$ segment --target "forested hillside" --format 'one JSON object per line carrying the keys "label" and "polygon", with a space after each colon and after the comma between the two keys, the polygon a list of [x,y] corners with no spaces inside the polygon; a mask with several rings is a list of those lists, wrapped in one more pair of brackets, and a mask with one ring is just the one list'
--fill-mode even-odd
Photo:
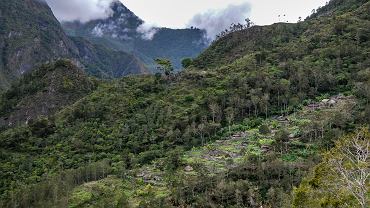
{"label": "forested hillside", "polygon": [[0,127],[4,127],[13,126],[26,123],[31,122],[41,116],[46,116],[51,115],[65,106],[72,104],[79,99],[85,96],[96,88],[97,83],[86,75],[83,71],[68,61],[60,60],[51,64],[46,64],[23,77],[19,81],[12,85],[10,89],[1,96],[0,115]]}
{"label": "forested hillside", "polygon": [[13,82],[18,80],[21,76],[30,72],[35,68],[48,61],[64,58],[72,59],[80,64],[86,72],[92,75],[105,78],[111,78],[124,76],[130,74],[135,74],[148,73],[142,62],[132,55],[124,52],[115,50],[91,43],[87,40],[77,39],[71,40],[64,32],[60,24],[53,14],[48,5],[43,0],[3,0],[0,5],[0,52],[1,56],[0,63],[0,91],[9,88]]}
{"label": "forested hillside", "polygon": [[[62,109],[29,122],[5,128],[0,133],[0,207],[262,207],[369,207],[369,170],[370,76],[370,2],[361,0],[353,1],[334,1],[318,11],[328,15],[318,14],[296,24],[279,23],[269,26],[257,26],[224,34],[196,59],[188,61],[186,69],[178,74],[169,73],[152,75],[132,76],[110,81],[95,81],[82,77],[87,88]],[[46,89],[33,86],[38,82],[27,81],[23,81],[11,88],[19,94],[11,95],[12,90],[3,95],[0,106],[14,105],[22,102],[22,95],[32,89]],[[337,170],[341,170],[345,173],[361,173],[362,180],[360,186],[351,186],[352,180],[346,180],[346,175]],[[41,67],[40,72],[47,68],[67,69],[75,68],[71,62],[60,61],[54,64]],[[356,162],[343,153],[353,154],[357,152],[361,158]],[[78,76],[69,76],[69,83],[79,83]],[[0,117],[8,115],[7,108],[0,108]],[[41,79],[37,74],[28,79]],[[356,2],[348,7],[348,2]]]}

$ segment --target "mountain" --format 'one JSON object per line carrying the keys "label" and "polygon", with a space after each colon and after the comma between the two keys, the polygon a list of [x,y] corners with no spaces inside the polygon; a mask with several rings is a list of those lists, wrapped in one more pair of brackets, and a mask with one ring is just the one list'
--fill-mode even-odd
{"label": "mountain", "polygon": [[[318,9],[316,13],[307,18],[307,21],[296,24],[282,23],[278,23],[268,26],[256,26],[246,30],[235,31],[229,34],[225,37],[221,37],[217,42],[208,48],[194,60],[194,66],[205,69],[230,64],[238,60],[244,59],[246,55],[254,55],[257,63],[268,61],[272,64],[279,62],[288,62],[303,57],[301,56],[311,50],[316,52],[324,50],[324,53],[332,59],[335,59],[343,53],[354,53],[357,49],[352,45],[344,45],[347,41],[340,39],[341,45],[334,42],[329,42],[325,44],[318,42],[322,39],[326,40],[332,37],[340,37],[347,32],[352,31],[351,35],[357,41],[357,45],[363,46],[368,39],[370,31],[367,26],[367,21],[369,20],[367,0],[352,0],[348,1],[342,0],[332,0],[325,6]],[[271,50],[276,53],[275,59],[270,60],[266,60],[266,51]],[[358,28],[353,28],[355,24],[359,24]],[[277,51],[276,47],[281,47],[281,51]],[[353,14],[346,18],[345,14]],[[323,49],[329,47],[333,48],[326,50]],[[318,35],[324,36],[319,39]],[[270,37],[274,37],[273,41]],[[365,51],[369,50],[365,47]],[[299,57],[295,57],[298,53]],[[331,51],[336,50],[337,52]]]}
{"label": "mountain", "polygon": [[[360,189],[356,189],[343,183],[349,180],[338,173],[344,170],[351,174],[368,173],[368,166],[370,111],[370,1],[357,0],[356,7],[346,7],[347,1],[341,1],[331,15],[320,15],[295,24],[280,23],[268,26],[257,26],[240,30],[234,30],[218,39],[193,62],[187,69],[175,74],[129,76],[118,79],[93,82],[93,87],[85,91],[83,86],[90,86],[88,79],[71,76],[73,86],[82,81],[82,92],[74,102],[61,107],[53,113],[0,130],[0,207],[253,207],[367,207],[369,193],[368,178],[361,180]],[[0,106],[15,106],[6,114],[10,116],[23,101],[37,110],[30,97],[48,92],[49,87],[38,88],[39,80],[50,80],[48,75],[30,77],[19,89],[36,89],[36,94],[31,90],[20,90],[19,96],[0,99]],[[350,158],[355,154],[362,158],[360,163]],[[358,200],[353,193],[359,190],[362,200]],[[78,86],[71,91],[80,92]]]}
{"label": "mountain", "polygon": [[15,80],[41,63],[51,60],[61,58],[69,58],[81,63],[87,71],[95,75],[100,75],[104,77],[115,77],[130,74],[146,73],[147,71],[141,62],[130,54],[89,43],[88,41],[72,40],[66,35],[48,5],[42,1],[36,0],[3,0],[0,5],[0,50],[1,54],[0,69],[0,89],[8,88],[13,80]]}
{"label": "mountain", "polygon": [[327,3],[324,7],[320,7],[308,18],[313,18],[325,16],[335,15],[342,14],[349,11],[354,10],[359,7],[360,7],[369,0],[332,0],[328,2]]}
{"label": "mountain", "polygon": [[85,70],[91,75],[101,78],[111,79],[112,78],[119,78],[125,76],[137,74],[146,74],[151,73],[144,64],[143,62],[133,55],[122,51],[112,49],[105,46],[93,43],[83,38],[76,37],[71,39],[74,43],[78,49],[79,53],[79,60],[83,65]]}
{"label": "mountain", "polygon": [[62,23],[63,27],[68,35],[76,37],[84,37],[92,42],[102,44],[110,48],[131,53],[143,60],[150,69],[155,70],[154,59],[160,57],[171,59],[177,69],[181,68],[181,60],[184,58],[197,56],[203,49],[207,47],[208,43],[205,37],[205,31],[196,28],[188,29],[151,28],[146,28],[144,21],[139,18],[119,1],[113,1],[111,5],[112,15],[105,19],[92,20],[86,23],[74,22],[66,22]]}
{"label": "mountain", "polygon": [[0,68],[2,80],[0,84],[0,88],[8,87],[11,81],[30,71],[35,65],[46,61],[60,57],[67,57],[72,58],[78,54],[78,50],[73,43],[65,34],[47,4],[41,1],[29,0],[3,0],[0,5],[0,49],[1,55]]}
{"label": "mountain", "polygon": [[80,69],[75,66],[72,62],[64,60],[56,61],[58,62],[45,64],[29,73],[13,84],[7,92],[1,95],[0,102],[0,127],[21,125],[37,119],[39,117],[52,115],[63,107],[71,104],[80,98],[85,96],[96,88],[96,83],[91,79]]}

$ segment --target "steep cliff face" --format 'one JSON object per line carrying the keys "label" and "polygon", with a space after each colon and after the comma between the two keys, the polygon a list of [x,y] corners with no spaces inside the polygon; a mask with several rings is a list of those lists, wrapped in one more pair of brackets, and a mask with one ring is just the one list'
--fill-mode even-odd
{"label": "steep cliff face", "polygon": [[35,0],[3,0],[0,5],[0,51],[1,57],[0,68],[2,80],[0,87],[4,87],[9,86],[9,82],[14,79],[31,70],[35,64],[41,63],[59,57],[75,57],[78,53],[77,47],[75,47],[73,43],[65,34],[61,28],[59,23],[54,17],[52,12],[45,2]]}
{"label": "steep cliff face", "polygon": [[60,58],[69,58],[81,64],[86,71],[90,74],[106,78],[118,77],[133,74],[147,73],[146,69],[140,61],[130,54],[124,52],[106,48],[89,42],[84,40],[78,41],[73,40],[66,35],[60,24],[54,16],[48,5],[41,0],[2,0],[0,6],[0,89],[7,89],[13,81],[17,79],[22,75],[28,72],[36,66],[48,61]]}

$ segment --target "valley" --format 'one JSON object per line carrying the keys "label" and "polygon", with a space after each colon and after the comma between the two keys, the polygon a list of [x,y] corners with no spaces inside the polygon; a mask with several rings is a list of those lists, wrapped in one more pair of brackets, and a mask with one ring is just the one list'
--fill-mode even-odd
{"label": "valley", "polygon": [[237,208],[245,207],[258,208],[350,208],[354,207],[365,208],[369,206],[370,146],[370,2],[366,0],[332,0],[312,13],[309,17],[296,23],[278,23],[264,26],[235,24],[223,32],[207,47],[204,43],[204,31],[196,28],[174,30],[167,28],[158,28],[151,40],[145,40],[137,29],[145,22],[117,0],[108,6],[113,13],[104,19],[100,18],[85,22],[58,22],[46,2],[35,0],[6,0],[0,3],[0,114],[0,207],[81,207],[170,208],[174,207]]}

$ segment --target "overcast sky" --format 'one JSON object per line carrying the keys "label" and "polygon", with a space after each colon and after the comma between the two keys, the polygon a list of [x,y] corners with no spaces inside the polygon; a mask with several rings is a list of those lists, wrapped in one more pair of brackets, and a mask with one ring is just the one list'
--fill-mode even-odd
{"label": "overcast sky", "polygon": [[[182,28],[193,26],[203,29],[207,31],[208,38],[212,39],[223,30],[229,27],[231,23],[243,23],[246,18],[249,18],[258,25],[266,25],[278,22],[297,22],[299,17],[304,18],[311,14],[312,10],[324,5],[329,0],[119,0],[138,16],[147,23],[141,28],[146,28],[151,31],[153,26],[159,27]],[[78,20],[85,22],[94,19],[105,18],[111,15],[110,4],[113,0],[46,0],[52,9],[56,17],[61,21],[69,21]]]}
{"label": "overcast sky", "polygon": [[[282,21],[296,22],[300,16],[304,18],[310,14],[312,10],[324,5],[329,0],[121,0],[126,6],[147,22],[154,23],[160,26],[165,26],[175,28],[180,28],[187,25],[194,15],[207,12],[209,10],[221,10],[227,7],[231,4],[238,5],[248,2],[251,5],[250,12],[246,11],[245,17],[250,17],[256,24],[261,25],[271,24],[275,22]],[[286,14],[285,18],[280,18],[277,16]]]}
{"label": "overcast sky", "polygon": [[[271,24],[275,22],[282,21],[296,22],[300,16],[304,18],[310,14],[312,10],[325,4],[328,0],[120,0],[125,5],[141,18],[147,22],[159,26],[175,28],[182,28],[188,26],[195,15],[215,13],[232,5],[243,5],[245,10],[244,14],[234,14],[241,16],[240,19],[244,19],[245,17],[249,17],[257,24],[262,25]],[[55,14],[59,20],[71,20],[78,19],[83,21],[87,21],[91,19],[104,17],[106,13],[105,8],[111,0],[46,0],[52,8]],[[248,3],[251,8],[244,7]],[[286,17],[282,17],[285,13]],[[277,17],[281,14],[281,18]]]}

